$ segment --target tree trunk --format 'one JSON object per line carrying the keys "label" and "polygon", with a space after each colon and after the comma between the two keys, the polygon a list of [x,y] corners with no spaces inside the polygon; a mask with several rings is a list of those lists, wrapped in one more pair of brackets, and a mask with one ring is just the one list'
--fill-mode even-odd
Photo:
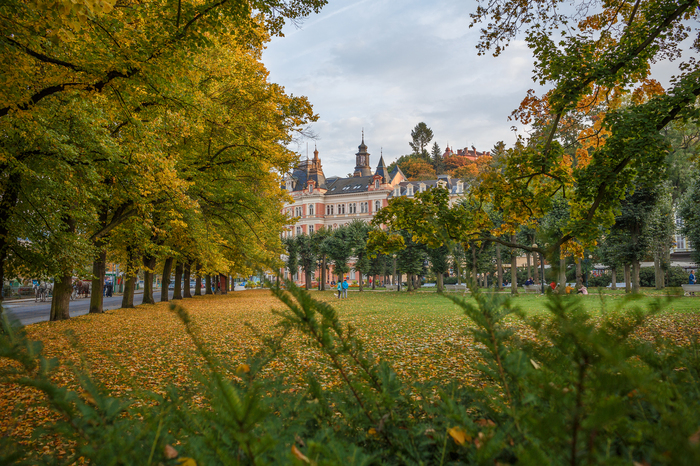
{"label": "tree trunk", "polygon": [[53,298],[51,302],[50,321],[66,320],[70,318],[69,311],[70,298],[72,291],[72,278],[70,274],[65,275],[67,276],[61,276],[55,277],[54,282]]}
{"label": "tree trunk", "polygon": [[[9,224],[13,216],[13,212],[18,200],[19,190],[21,179],[20,171],[14,170],[8,174],[4,184],[5,188],[4,192],[0,195],[0,304],[1,304],[4,298],[4,281],[5,263],[7,258],[12,237],[9,232]],[[4,163],[0,167],[0,173],[6,174],[8,170],[8,165]],[[2,307],[0,306],[0,316],[2,313]]]}
{"label": "tree trunk", "polygon": [[212,285],[212,278],[211,274],[207,274],[205,277],[205,286],[206,290],[205,291],[205,295],[209,295],[213,294]]}
{"label": "tree trunk", "polygon": [[534,281],[535,285],[540,285],[540,273],[539,254],[534,252],[533,256],[534,268]]}
{"label": "tree trunk", "polygon": [[479,286],[477,276],[478,271],[477,262],[476,246],[473,244],[471,245],[472,255],[472,266],[471,275],[473,279],[473,283],[475,283],[477,287]]}
{"label": "tree trunk", "polygon": [[364,288],[363,283],[363,276],[362,271],[358,269],[359,270],[356,270],[359,277],[359,291],[362,292]]}
{"label": "tree trunk", "polygon": [[444,274],[442,273],[438,273],[437,276],[437,292],[439,293],[443,293],[444,289]]}
{"label": "tree trunk", "polygon": [[655,280],[655,289],[659,290],[663,289],[664,285],[663,280],[663,271],[661,267],[661,259],[658,251],[655,251],[654,256]]}
{"label": "tree trunk", "polygon": [[148,255],[143,255],[144,277],[144,289],[143,293],[142,304],[156,304],[153,296],[154,278],[154,271],[156,263],[156,258],[152,256]]}
{"label": "tree trunk", "polygon": [[163,270],[163,274],[161,282],[161,302],[169,302],[169,291],[170,277],[172,269],[173,257],[167,257],[164,263]]}
{"label": "tree trunk", "polygon": [[617,290],[617,285],[616,287],[617,280],[616,267],[611,267],[611,290]]}
{"label": "tree trunk", "polygon": [[[393,267],[392,284],[394,285],[398,284],[396,283],[397,265],[397,259],[395,256],[393,259]],[[398,286],[397,289],[398,291]]]}
{"label": "tree trunk", "polygon": [[526,252],[526,262],[527,272],[527,276],[526,280],[528,280],[533,277],[532,273],[531,264],[531,254],[530,252]]}
{"label": "tree trunk", "polygon": [[566,257],[561,255],[560,260],[559,281],[561,285],[561,288],[560,293],[562,294],[566,294],[567,279],[566,278]]}
{"label": "tree trunk", "polygon": [[632,283],[632,293],[637,295],[640,291],[640,276],[639,278],[640,270],[640,263],[637,259],[632,262],[632,275],[631,279]]}
{"label": "tree trunk", "polygon": [[378,275],[374,275],[372,278],[372,290],[375,290],[376,288],[376,284]]}
{"label": "tree trunk", "polygon": [[413,274],[409,274],[411,273],[407,274],[407,282],[408,290],[406,291],[410,292],[413,291]]}
{"label": "tree trunk", "polygon": [[200,267],[198,263],[195,263],[195,285],[194,296],[201,296],[201,290],[202,280],[200,271]]}
{"label": "tree trunk", "polygon": [[174,291],[173,300],[178,300],[182,299],[182,285],[183,267],[183,263],[180,261],[176,261],[175,270],[175,276]]}
{"label": "tree trunk", "polygon": [[499,291],[503,291],[503,270],[501,252],[501,245],[497,243],[496,246],[496,254],[497,276],[497,283],[495,288]]}
{"label": "tree trunk", "polygon": [[122,303],[121,308],[134,308],[134,293],[136,281],[136,275],[128,275],[125,281],[125,287],[124,287]]}
{"label": "tree trunk", "polygon": [[576,290],[579,290],[583,285],[583,279],[582,268],[580,258],[577,257],[575,260],[576,282]]}
{"label": "tree trunk", "polygon": [[630,293],[631,291],[630,269],[630,265],[631,264],[627,263],[624,265],[625,286],[625,289],[626,293]]}
{"label": "tree trunk", "polygon": [[325,291],[326,277],[327,277],[326,273],[326,256],[324,255],[322,256],[321,271],[321,282],[320,287],[321,291]]}
{"label": "tree trunk", "polygon": [[305,288],[306,290],[310,290],[311,288],[311,270],[305,270],[307,269],[304,270],[305,274]]}
{"label": "tree trunk", "polygon": [[[511,259],[511,295],[518,295],[518,290],[517,285],[518,287],[517,270],[517,257],[516,250],[512,250]],[[516,237],[513,233],[511,236],[511,242],[516,244]]]}
{"label": "tree trunk", "polygon": [[105,280],[106,256],[107,252],[103,247],[105,242],[98,240],[96,246],[99,252],[93,262],[93,267],[92,290],[90,300],[90,306],[89,313],[103,313],[103,296]]}
{"label": "tree trunk", "polygon": [[191,262],[185,262],[183,272],[183,298],[192,298],[190,283],[191,279]]}

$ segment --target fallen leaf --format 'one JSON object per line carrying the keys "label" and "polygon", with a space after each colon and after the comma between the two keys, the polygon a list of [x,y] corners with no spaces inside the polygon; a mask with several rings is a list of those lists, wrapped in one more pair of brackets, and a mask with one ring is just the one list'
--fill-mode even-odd
{"label": "fallen leaf", "polygon": [[173,459],[177,457],[178,456],[178,452],[169,444],[165,446],[164,450],[164,454],[167,459]]}
{"label": "fallen leaf", "polygon": [[457,444],[462,445],[466,442],[471,440],[471,438],[463,428],[457,426],[449,429],[448,433],[453,439]]}
{"label": "fallen leaf", "polygon": [[291,451],[294,456],[298,459],[307,463],[309,463],[310,462],[308,458],[294,445],[292,445]]}
{"label": "fallen leaf", "polygon": [[238,374],[249,373],[250,371],[250,366],[247,364],[241,364],[237,367],[236,372]]}

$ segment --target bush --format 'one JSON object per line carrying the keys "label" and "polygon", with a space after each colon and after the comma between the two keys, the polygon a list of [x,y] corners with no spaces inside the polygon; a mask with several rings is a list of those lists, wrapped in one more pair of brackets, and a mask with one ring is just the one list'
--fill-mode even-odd
{"label": "bush", "polygon": [[588,287],[606,287],[611,284],[611,274],[606,272],[599,276],[590,275],[588,279]]}
{"label": "bush", "polygon": [[[546,302],[548,316],[525,316],[504,295],[474,293],[476,304],[451,296],[446,296],[461,308],[473,325],[464,325],[480,352],[481,382],[471,387],[457,379],[447,384],[417,384],[400,378],[390,365],[366,350],[352,325],[342,325],[335,310],[289,283],[289,292],[272,290],[288,309],[276,312],[282,320],[277,333],[263,338],[263,348],[235,369],[214,358],[195,331],[185,310],[173,306],[206,364],[199,389],[183,393],[171,388],[165,396],[150,395],[150,401],[137,403],[104,395],[87,376],[81,375],[82,395],[55,386],[49,376],[56,363],[42,359],[40,347],[5,322],[5,333],[0,336],[0,356],[15,363],[0,365],[0,383],[14,383],[41,389],[52,408],[62,415],[44,431],[74,443],[65,464],[82,457],[91,464],[176,464],[176,460],[166,458],[166,445],[179,442],[178,450],[194,464],[207,465],[232,464],[553,464],[700,464],[700,446],[697,413],[700,409],[698,339],[694,333],[687,348],[656,335],[655,346],[631,335],[660,309],[624,313],[609,311],[595,320],[579,299],[550,296]],[[291,394],[283,380],[260,379],[259,374],[276,357],[287,334],[292,330],[304,333],[306,344],[315,349],[344,382],[338,389],[323,389],[314,374],[308,374],[308,390]],[[27,451],[15,440],[0,436],[0,464],[52,462],[41,452]],[[527,340],[513,333],[513,316],[530,329]],[[194,394],[210,402],[205,408],[191,402]]]}

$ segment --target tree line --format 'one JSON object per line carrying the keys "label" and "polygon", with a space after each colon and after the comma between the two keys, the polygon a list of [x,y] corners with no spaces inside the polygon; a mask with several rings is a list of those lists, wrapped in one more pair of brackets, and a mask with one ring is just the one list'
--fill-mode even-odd
{"label": "tree line", "polygon": [[[286,199],[280,189],[281,177],[297,160],[285,146],[316,118],[307,98],[288,95],[279,85],[269,82],[260,58],[265,44],[288,21],[298,21],[325,5],[325,0],[176,2],[168,7],[152,2],[127,3],[116,0],[57,1],[50,10],[28,2],[11,0],[0,5],[0,58],[4,72],[0,94],[0,283],[7,277],[54,277],[55,284],[51,320],[67,319],[73,277],[92,279],[91,312],[102,312],[102,288],[107,260],[121,264],[131,291],[139,269],[145,271],[144,303],[153,302],[151,285],[154,272],[162,266],[165,287],[173,268],[177,275],[249,272],[256,268],[277,265],[282,250],[278,233],[287,220],[280,211]],[[133,306],[133,293],[129,295],[124,307]]]}

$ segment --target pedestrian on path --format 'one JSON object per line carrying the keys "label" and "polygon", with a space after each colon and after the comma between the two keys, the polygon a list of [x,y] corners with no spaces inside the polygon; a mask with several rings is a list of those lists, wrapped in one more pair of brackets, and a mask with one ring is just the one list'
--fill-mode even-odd
{"label": "pedestrian on path", "polygon": [[344,279],[342,283],[342,294],[343,298],[347,298],[347,296],[348,284],[347,279]]}
{"label": "pedestrian on path", "polygon": [[343,293],[342,282],[340,281],[338,281],[337,285],[338,295],[338,299],[342,298],[341,297],[342,291]]}

